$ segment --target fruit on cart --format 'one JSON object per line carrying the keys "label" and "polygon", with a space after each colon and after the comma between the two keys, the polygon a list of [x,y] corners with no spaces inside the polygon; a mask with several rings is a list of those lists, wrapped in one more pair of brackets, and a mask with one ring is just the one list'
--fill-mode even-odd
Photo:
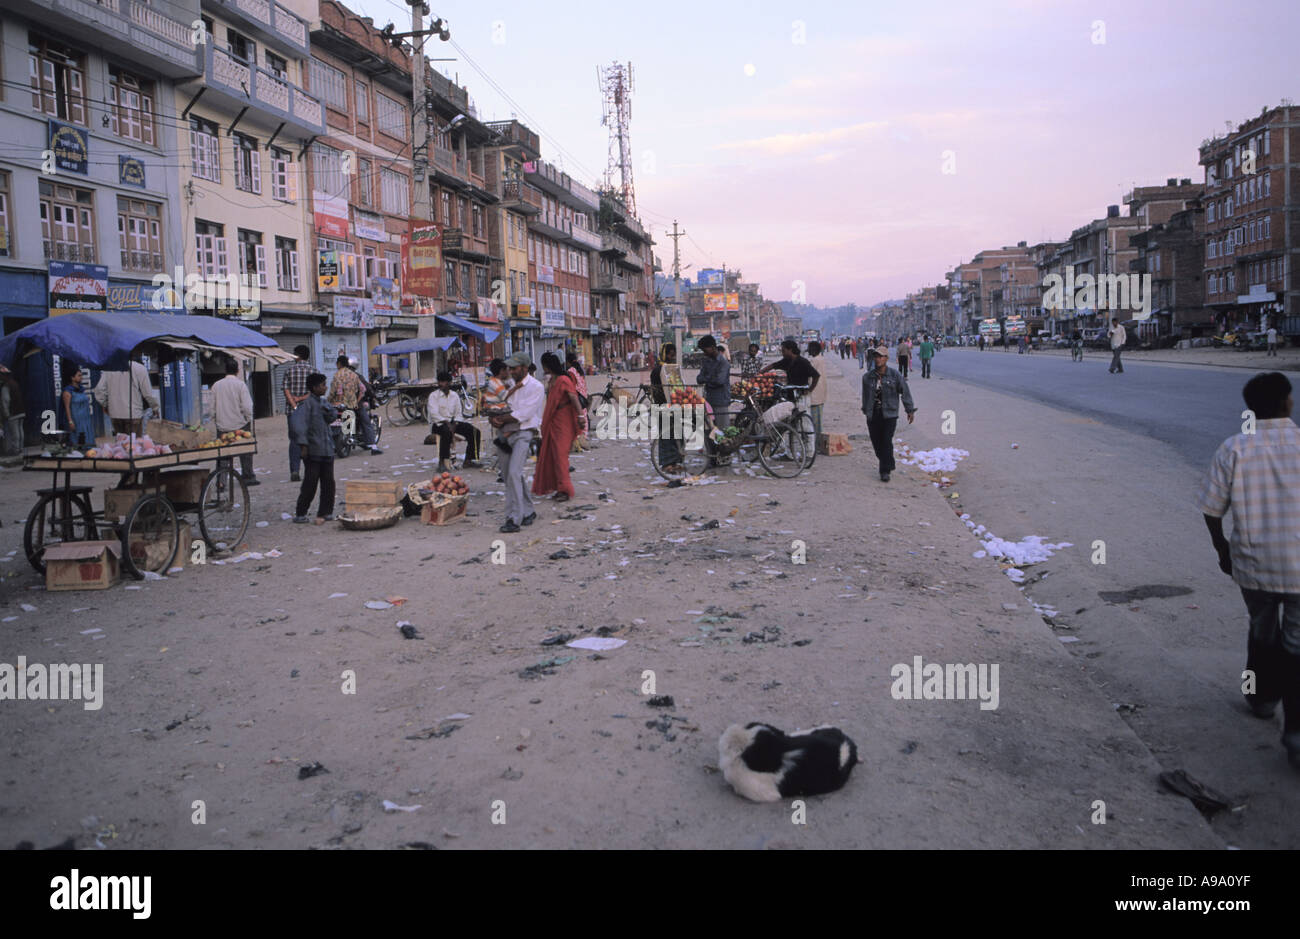
{"label": "fruit on cart", "polygon": [[461,476],[444,473],[435,475],[431,481],[432,491],[453,496],[469,494],[469,486]]}
{"label": "fruit on cart", "polygon": [[704,400],[694,389],[674,390],[669,403],[673,405],[688,406],[693,406],[703,404]]}

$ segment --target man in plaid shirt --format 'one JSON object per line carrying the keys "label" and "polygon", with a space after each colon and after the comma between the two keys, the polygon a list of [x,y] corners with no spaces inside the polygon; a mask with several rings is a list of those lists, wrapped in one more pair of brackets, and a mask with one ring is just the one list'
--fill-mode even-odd
{"label": "man in plaid shirt", "polygon": [[[1258,718],[1271,719],[1280,700],[1284,711],[1283,741],[1290,763],[1300,770],[1300,430],[1291,419],[1293,404],[1290,381],[1280,372],[1260,373],[1244,385],[1243,396],[1255,423],[1227,440],[1217,450],[1198,500],[1224,573],[1230,574],[1241,590],[1250,618],[1247,665],[1242,688],[1248,707]],[[1234,522],[1230,541],[1223,535],[1223,518],[1230,508]]]}
{"label": "man in plaid shirt", "polygon": [[282,382],[282,388],[286,402],[286,418],[289,423],[289,454],[291,473],[291,481],[300,481],[301,449],[294,439],[291,422],[293,410],[308,397],[307,378],[312,370],[308,360],[310,356],[310,349],[305,345],[298,345],[293,350],[298,359],[286,370]]}
{"label": "man in plaid shirt", "polygon": [[352,410],[355,414],[357,427],[361,433],[363,444],[369,448],[373,454],[380,455],[383,451],[376,445],[373,427],[369,418],[369,410],[364,401],[367,387],[365,383],[354,369],[347,356],[341,354],[336,361],[336,369],[327,399],[329,403],[339,408]]}
{"label": "man in plaid shirt", "polygon": [[760,349],[758,345],[754,343],[750,343],[748,347],[748,355],[743,357],[737,356],[740,360],[741,373],[742,379],[747,381],[752,380],[757,376],[761,368],[761,362],[759,356]]}

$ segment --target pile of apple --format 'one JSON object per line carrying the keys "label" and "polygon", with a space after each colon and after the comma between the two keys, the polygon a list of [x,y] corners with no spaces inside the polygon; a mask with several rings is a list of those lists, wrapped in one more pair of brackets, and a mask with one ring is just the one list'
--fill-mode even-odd
{"label": "pile of apple", "polygon": [[752,393],[757,393],[759,387],[754,383],[746,380],[742,380],[732,385],[731,396],[734,398],[743,398]]}
{"label": "pile of apple", "polygon": [[669,403],[673,405],[690,406],[702,405],[705,402],[695,389],[686,389],[682,390],[673,390]]}
{"label": "pile of apple", "polygon": [[[756,376],[754,380],[755,392],[756,397],[763,398],[771,398],[776,396],[776,385],[779,384],[777,375],[773,372],[763,372]],[[781,375],[781,382],[784,382],[784,372]]]}
{"label": "pile of apple", "polygon": [[438,493],[449,496],[455,496],[468,495],[469,491],[468,485],[461,476],[445,472],[433,477],[431,481],[432,491]]}
{"label": "pile of apple", "polygon": [[247,440],[251,440],[253,437],[252,432],[245,430],[223,432],[216,440],[206,442],[199,447],[202,449],[215,448],[238,443]]}

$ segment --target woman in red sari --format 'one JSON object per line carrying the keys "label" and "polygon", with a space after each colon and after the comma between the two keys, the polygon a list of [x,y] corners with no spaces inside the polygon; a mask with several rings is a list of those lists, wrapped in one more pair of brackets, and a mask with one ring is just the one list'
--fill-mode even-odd
{"label": "woman in red sari", "polygon": [[548,392],[541,427],[541,443],[536,465],[532,493],[541,496],[556,492],[555,501],[560,502],[568,501],[576,493],[569,474],[569,454],[578,432],[581,408],[573,380],[566,372],[563,363],[555,353],[547,352],[541,358],[542,369],[548,378]]}

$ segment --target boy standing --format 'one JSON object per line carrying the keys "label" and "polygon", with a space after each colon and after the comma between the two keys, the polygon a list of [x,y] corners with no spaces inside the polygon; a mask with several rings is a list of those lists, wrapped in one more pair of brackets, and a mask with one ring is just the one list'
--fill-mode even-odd
{"label": "boy standing", "polygon": [[307,514],[319,483],[321,492],[316,521],[317,525],[333,520],[336,489],[334,474],[334,446],[331,425],[338,417],[338,411],[324,400],[328,382],[323,374],[313,373],[307,378],[308,396],[292,413],[291,426],[294,438],[303,451],[304,473],[293,522],[302,524],[308,521]]}

